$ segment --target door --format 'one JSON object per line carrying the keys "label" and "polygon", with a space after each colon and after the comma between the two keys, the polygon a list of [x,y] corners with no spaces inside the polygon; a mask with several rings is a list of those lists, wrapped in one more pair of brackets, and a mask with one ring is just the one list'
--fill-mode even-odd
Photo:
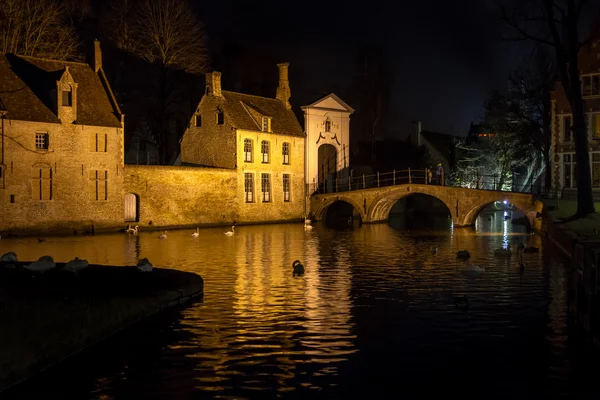
{"label": "door", "polygon": [[333,145],[327,144],[319,146],[318,153],[318,172],[319,186],[324,192],[327,186],[331,186],[336,176],[337,166],[337,150]]}
{"label": "door", "polygon": [[138,209],[138,200],[136,195],[132,193],[126,193],[124,201],[124,212],[125,222],[139,222]]}

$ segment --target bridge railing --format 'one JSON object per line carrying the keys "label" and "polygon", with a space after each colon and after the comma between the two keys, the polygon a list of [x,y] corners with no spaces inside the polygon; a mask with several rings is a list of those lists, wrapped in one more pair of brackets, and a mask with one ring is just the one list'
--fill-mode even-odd
{"label": "bridge railing", "polygon": [[307,189],[309,194],[334,193],[391,186],[406,184],[423,184],[440,185],[485,190],[529,193],[543,196],[547,194],[546,188],[541,184],[532,184],[524,180],[514,179],[502,180],[496,175],[483,175],[475,174],[458,180],[455,176],[442,176],[441,182],[438,181],[435,170],[409,168],[405,170],[396,170],[389,172],[340,178],[335,178],[330,181],[326,180],[317,183],[309,184]]}

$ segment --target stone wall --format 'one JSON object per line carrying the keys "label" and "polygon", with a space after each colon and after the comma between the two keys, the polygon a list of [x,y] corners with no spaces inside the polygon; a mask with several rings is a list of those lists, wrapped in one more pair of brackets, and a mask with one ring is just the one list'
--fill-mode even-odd
{"label": "stone wall", "polygon": [[[32,233],[71,233],[94,229],[100,230],[122,224],[123,216],[122,182],[123,176],[123,130],[119,128],[87,126],[82,125],[16,121],[4,119],[4,163],[0,188],[0,202],[2,206],[0,217],[0,234],[25,232]],[[36,133],[47,134],[48,149],[36,149]],[[96,134],[101,144],[96,148]],[[95,179],[99,170],[99,179]]]}

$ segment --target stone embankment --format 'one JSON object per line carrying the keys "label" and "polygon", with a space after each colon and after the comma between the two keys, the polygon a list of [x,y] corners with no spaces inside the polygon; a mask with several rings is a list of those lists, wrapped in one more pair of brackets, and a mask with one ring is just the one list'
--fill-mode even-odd
{"label": "stone embankment", "polygon": [[164,309],[187,302],[203,295],[203,279],[197,274],[166,269],[153,268],[150,272],[141,272],[137,267],[117,267],[92,265],[76,273],[66,271],[59,262],[55,269],[42,273],[31,272],[22,266],[30,263],[18,263],[15,269],[0,267],[0,342],[2,346],[0,353],[0,392],[17,383],[43,370]]}

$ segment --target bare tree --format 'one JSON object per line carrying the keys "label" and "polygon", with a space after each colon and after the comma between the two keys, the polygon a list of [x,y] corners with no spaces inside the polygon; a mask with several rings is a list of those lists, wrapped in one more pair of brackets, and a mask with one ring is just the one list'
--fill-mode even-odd
{"label": "bare tree", "polygon": [[577,171],[577,210],[573,218],[579,218],[595,212],[592,190],[590,163],[588,149],[588,142],[584,108],[582,97],[578,56],[581,48],[586,43],[584,31],[589,36],[590,32],[584,19],[593,15],[592,0],[521,0],[513,3],[509,10],[503,7],[501,9],[504,19],[516,32],[519,40],[531,40],[539,44],[551,46],[554,50],[560,78],[560,82],[571,107],[573,117],[572,128],[575,142]]}
{"label": "bare tree", "polygon": [[54,0],[3,0],[0,9],[0,52],[62,60],[78,58],[78,40],[75,30],[67,21],[68,17],[64,5]]}

